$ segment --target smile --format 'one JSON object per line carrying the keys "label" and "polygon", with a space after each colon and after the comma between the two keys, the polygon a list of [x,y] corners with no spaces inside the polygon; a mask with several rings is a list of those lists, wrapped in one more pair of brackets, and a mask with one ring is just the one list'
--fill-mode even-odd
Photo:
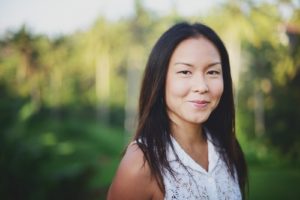
{"label": "smile", "polygon": [[209,103],[209,101],[201,100],[197,100],[193,101],[188,101],[191,103],[192,103],[193,106],[197,108],[205,108]]}

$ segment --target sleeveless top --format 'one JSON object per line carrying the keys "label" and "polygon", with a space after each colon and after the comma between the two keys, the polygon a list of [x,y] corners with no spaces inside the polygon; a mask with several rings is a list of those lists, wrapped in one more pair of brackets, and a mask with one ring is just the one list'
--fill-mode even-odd
{"label": "sleeveless top", "polygon": [[170,145],[167,149],[167,158],[173,171],[173,177],[168,170],[164,171],[163,178],[165,189],[165,195],[164,200],[238,200],[242,199],[236,172],[235,174],[235,178],[232,177],[226,165],[217,150],[217,146],[214,146],[208,133],[207,135],[208,151],[208,158],[209,162],[208,171],[207,171],[190,157],[180,146],[173,137],[171,137],[173,146],[178,156],[179,161]]}

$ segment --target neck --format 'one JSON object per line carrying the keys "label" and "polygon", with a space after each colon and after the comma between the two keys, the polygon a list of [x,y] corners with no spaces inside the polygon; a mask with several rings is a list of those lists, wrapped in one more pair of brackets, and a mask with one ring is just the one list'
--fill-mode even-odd
{"label": "neck", "polygon": [[184,146],[191,146],[205,144],[206,142],[201,124],[177,124],[173,122],[171,125],[172,134],[173,136],[176,140],[178,142]]}

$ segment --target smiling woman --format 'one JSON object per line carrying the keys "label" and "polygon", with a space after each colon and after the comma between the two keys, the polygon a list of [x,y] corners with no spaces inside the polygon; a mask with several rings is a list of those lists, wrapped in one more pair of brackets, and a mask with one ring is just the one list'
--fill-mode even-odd
{"label": "smiling woman", "polygon": [[151,52],[146,68],[142,85],[139,103],[139,118],[137,131],[133,141],[128,146],[109,191],[108,200],[119,199],[138,200],[149,199],[181,199],[241,199],[245,197],[245,190],[247,179],[247,169],[243,153],[235,135],[235,119],[232,86],[229,61],[227,51],[221,40],[212,29],[202,24],[195,24],[181,23],[173,26],[162,35]]}
{"label": "smiling woman", "polygon": [[223,92],[223,79],[222,74],[221,59],[217,49],[215,48],[213,44],[203,37],[199,37],[195,38],[191,38],[181,42],[175,50],[171,58],[168,68],[166,83],[166,102],[168,114],[171,120],[179,127],[183,126],[185,123],[200,124],[205,122],[211,113],[217,106]]}

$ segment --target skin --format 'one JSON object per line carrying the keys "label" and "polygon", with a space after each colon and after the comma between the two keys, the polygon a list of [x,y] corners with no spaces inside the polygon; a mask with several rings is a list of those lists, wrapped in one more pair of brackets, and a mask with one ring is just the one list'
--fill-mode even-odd
{"label": "skin", "polygon": [[121,200],[119,199],[126,200],[163,200],[164,197],[158,186],[158,185],[154,178],[152,178],[148,164],[144,160],[143,154],[139,147],[135,144],[129,145],[125,154],[120,164],[115,177],[111,186],[108,193],[107,200]]}
{"label": "skin", "polygon": [[[223,91],[223,82],[221,62],[220,56],[215,46],[209,41],[203,37],[199,36],[200,37],[187,39],[181,42],[174,51],[170,60],[167,73],[165,94],[166,98],[167,112],[171,122],[172,135],[185,151],[200,165],[207,170],[208,168],[208,156],[207,143],[202,134],[202,124],[207,120],[211,113],[217,106],[222,95]],[[164,195],[160,190],[156,181],[151,175],[149,166],[144,160],[143,153],[136,144],[130,144],[120,164],[112,184],[109,190],[107,200],[114,200],[120,199],[127,200],[156,200],[163,199]]]}
{"label": "skin", "polygon": [[216,48],[210,41],[203,37],[197,37],[188,39],[181,42],[174,52],[170,61],[167,75],[165,96],[166,96],[167,111],[171,121],[171,125],[172,135],[185,151],[199,164],[205,169],[208,170],[208,156],[207,143],[202,133],[202,125],[209,117],[213,110],[217,107],[223,92],[223,81],[221,59],[218,51]]}

